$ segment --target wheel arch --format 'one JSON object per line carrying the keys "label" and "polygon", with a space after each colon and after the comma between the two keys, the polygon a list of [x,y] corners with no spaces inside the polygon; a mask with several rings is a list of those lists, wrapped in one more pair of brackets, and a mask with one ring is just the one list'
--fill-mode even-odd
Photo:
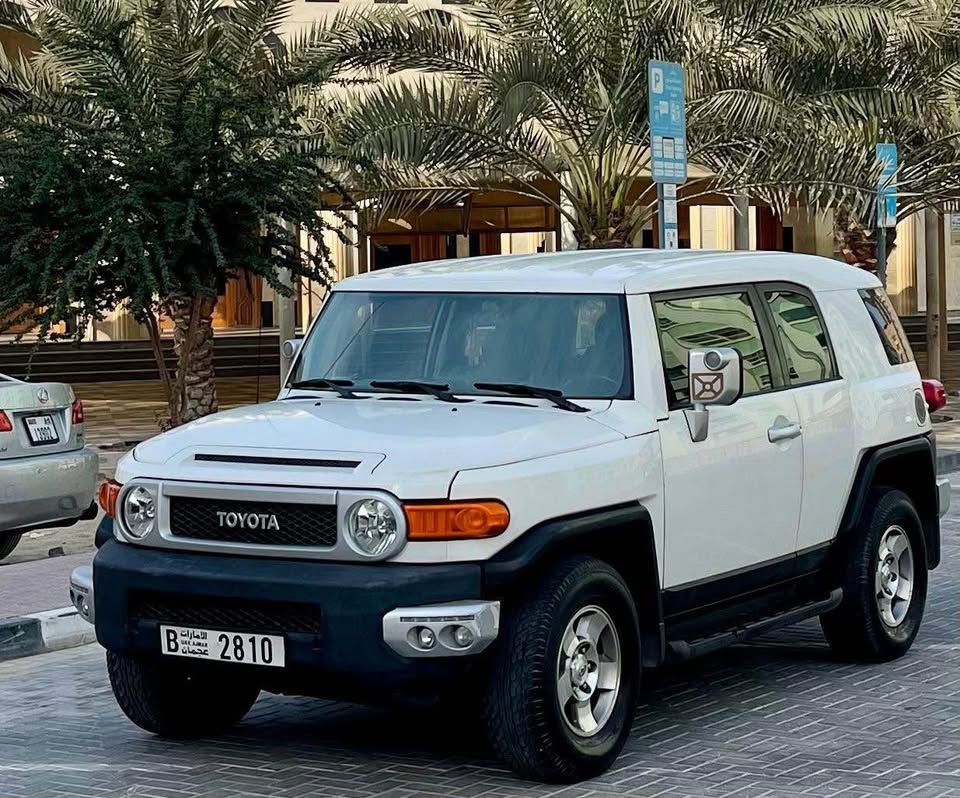
{"label": "wheel arch", "polygon": [[621,574],[630,589],[637,607],[640,624],[642,665],[651,668],[662,663],[665,656],[665,638],[658,562],[653,525],[649,512],[640,503],[628,503],[546,521],[530,529],[484,564],[483,573],[484,595],[507,596],[521,592],[559,560],[574,555],[592,556],[607,563]]}
{"label": "wheel arch", "polygon": [[882,486],[901,490],[909,496],[919,515],[923,529],[923,542],[928,569],[936,568],[941,559],[940,544],[939,504],[936,483],[936,461],[935,444],[930,436],[924,435],[869,449],[861,457],[854,483],[845,508],[837,539],[841,544],[850,539],[869,510],[868,499],[871,491]]}

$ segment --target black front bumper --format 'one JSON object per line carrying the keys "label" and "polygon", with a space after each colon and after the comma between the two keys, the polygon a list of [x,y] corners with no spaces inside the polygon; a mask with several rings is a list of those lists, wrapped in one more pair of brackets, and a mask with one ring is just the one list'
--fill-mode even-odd
{"label": "black front bumper", "polygon": [[[481,598],[482,568],[476,563],[422,565],[335,563],[172,552],[107,541],[98,549],[93,568],[97,638],[104,647],[113,652],[141,656],[160,656],[160,624],[202,625],[203,612],[220,613],[217,629],[232,623],[238,626],[269,625],[274,617],[285,639],[286,665],[284,669],[257,668],[264,680],[280,680],[277,690],[338,697],[381,690],[393,692],[407,684],[432,683],[461,675],[473,659],[406,659],[383,643],[382,618],[386,612],[401,607]],[[174,617],[157,617],[156,606],[173,607]],[[271,633],[272,628],[238,628],[234,631]],[[191,623],[176,624],[182,611]]]}

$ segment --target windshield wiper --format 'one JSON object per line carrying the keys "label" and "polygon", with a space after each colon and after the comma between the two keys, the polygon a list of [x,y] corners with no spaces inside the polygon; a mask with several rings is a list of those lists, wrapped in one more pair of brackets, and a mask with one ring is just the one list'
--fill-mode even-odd
{"label": "windshield wiper", "polygon": [[338,394],[341,398],[352,399],[363,399],[349,388],[354,385],[353,381],[342,379],[311,378],[291,383],[289,387],[295,389],[315,389],[332,391]]}
{"label": "windshield wiper", "polygon": [[563,393],[559,390],[514,383],[486,383],[482,382],[473,384],[477,390],[486,391],[494,391],[515,396],[538,398],[552,402],[556,407],[573,412],[589,412],[589,408],[574,403],[564,397]]}
{"label": "windshield wiper", "polygon": [[449,391],[449,385],[407,380],[374,380],[369,383],[372,388],[377,388],[412,393],[417,393],[429,395],[446,402],[461,403],[473,401],[469,399],[458,398]]}

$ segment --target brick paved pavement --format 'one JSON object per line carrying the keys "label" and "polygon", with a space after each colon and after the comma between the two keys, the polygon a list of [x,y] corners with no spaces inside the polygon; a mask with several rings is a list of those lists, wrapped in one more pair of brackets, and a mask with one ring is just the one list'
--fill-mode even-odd
{"label": "brick paved pavement", "polygon": [[164,798],[290,797],[405,798],[415,796],[611,798],[615,796],[790,796],[920,798],[960,795],[960,514],[956,511],[944,525],[945,559],[934,576],[925,626],[911,654],[897,663],[867,667],[834,663],[812,624],[777,634],[764,644],[732,649],[652,678],[625,752],[612,771],[596,781],[565,789],[520,783],[494,761],[469,723],[426,711],[384,711],[306,699],[264,696],[237,731],[221,739],[187,743],[159,741],[130,726],[114,705],[105,679],[102,652],[94,646],[0,664],[0,796],[42,798],[66,796],[130,796]]}
{"label": "brick paved pavement", "polygon": [[89,564],[93,558],[90,552],[44,559],[12,565],[0,565],[0,619],[70,606],[68,591],[69,576],[75,567]]}

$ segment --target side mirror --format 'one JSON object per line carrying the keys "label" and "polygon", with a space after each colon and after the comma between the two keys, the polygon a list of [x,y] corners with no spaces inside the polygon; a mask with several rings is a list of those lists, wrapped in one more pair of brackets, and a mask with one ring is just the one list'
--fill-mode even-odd
{"label": "side mirror", "polygon": [[293,360],[299,351],[302,345],[302,339],[288,339],[281,344],[281,354],[288,360]]}
{"label": "side mirror", "polygon": [[685,411],[692,442],[701,442],[707,438],[709,424],[708,405],[731,405],[741,397],[743,388],[743,367],[741,355],[736,349],[725,347],[704,349],[693,349],[688,352],[688,382],[690,401],[694,407]]}

